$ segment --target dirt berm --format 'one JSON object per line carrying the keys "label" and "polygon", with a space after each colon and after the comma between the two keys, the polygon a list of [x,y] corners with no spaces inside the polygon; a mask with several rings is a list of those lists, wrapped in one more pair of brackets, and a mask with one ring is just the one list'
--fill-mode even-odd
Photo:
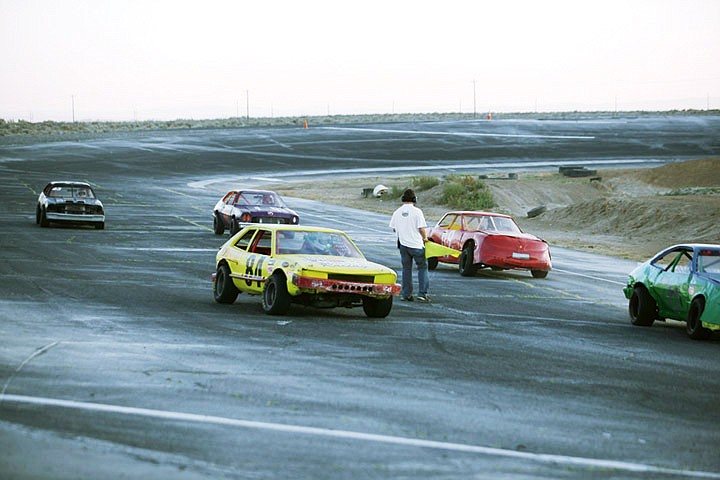
{"label": "dirt berm", "polygon": [[[507,174],[489,175],[487,180],[497,204],[495,211],[512,214],[523,230],[546,239],[550,244],[590,251],[641,261],[669,245],[685,242],[720,243],[720,157],[669,164],[655,168],[604,170],[598,171],[598,177],[570,178],[557,173],[519,173],[516,179],[509,179]],[[411,186],[412,176],[385,177],[335,179],[331,184],[294,183],[271,186],[283,195],[307,198],[374,211],[390,213],[399,205],[399,199],[362,197],[362,189],[380,184],[400,187]],[[422,208],[430,225],[449,209],[437,203],[442,193],[442,183],[431,189],[418,192],[418,206]],[[527,218],[527,211],[539,206],[546,206],[546,211],[537,217]]]}

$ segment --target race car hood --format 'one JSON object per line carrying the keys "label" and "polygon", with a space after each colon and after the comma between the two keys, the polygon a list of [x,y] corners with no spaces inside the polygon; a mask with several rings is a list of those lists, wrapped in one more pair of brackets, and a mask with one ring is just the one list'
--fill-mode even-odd
{"label": "race car hood", "polygon": [[289,263],[292,270],[296,271],[305,270],[310,270],[330,273],[345,274],[360,274],[369,275],[373,274],[396,273],[392,269],[376,263],[368,261],[362,258],[338,257],[332,256],[310,255],[304,255],[300,258],[289,255],[288,261],[290,257],[294,257]]}

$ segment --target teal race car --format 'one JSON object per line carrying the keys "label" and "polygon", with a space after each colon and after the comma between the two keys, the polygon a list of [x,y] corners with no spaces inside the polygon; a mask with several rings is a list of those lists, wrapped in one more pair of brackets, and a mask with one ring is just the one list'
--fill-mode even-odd
{"label": "teal race car", "polygon": [[657,320],[671,319],[685,321],[688,335],[694,339],[706,339],[715,331],[720,330],[720,245],[700,244],[683,244],[669,247],[636,268],[628,275],[627,285],[622,289],[629,302],[629,315],[633,325],[650,326]]}

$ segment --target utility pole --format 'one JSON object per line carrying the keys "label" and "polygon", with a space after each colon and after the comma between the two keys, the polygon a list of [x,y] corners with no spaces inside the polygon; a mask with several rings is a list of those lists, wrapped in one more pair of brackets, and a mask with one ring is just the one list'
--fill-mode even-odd
{"label": "utility pole", "polygon": [[473,118],[476,118],[477,114],[476,105],[476,80],[473,80]]}
{"label": "utility pole", "polygon": [[75,95],[71,95],[72,107],[72,122],[75,123],[75,108],[74,103]]}

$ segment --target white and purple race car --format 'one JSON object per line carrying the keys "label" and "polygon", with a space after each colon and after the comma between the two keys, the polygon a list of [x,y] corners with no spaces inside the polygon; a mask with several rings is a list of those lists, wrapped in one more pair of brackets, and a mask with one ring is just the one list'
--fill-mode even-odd
{"label": "white and purple race car", "polygon": [[299,217],[297,213],[288,207],[277,193],[264,190],[234,190],[229,192],[215,205],[213,215],[213,225],[215,234],[219,235],[223,234],[226,228],[230,230],[231,235],[235,234],[244,226],[252,223],[275,224],[284,224],[295,225],[299,224]]}

